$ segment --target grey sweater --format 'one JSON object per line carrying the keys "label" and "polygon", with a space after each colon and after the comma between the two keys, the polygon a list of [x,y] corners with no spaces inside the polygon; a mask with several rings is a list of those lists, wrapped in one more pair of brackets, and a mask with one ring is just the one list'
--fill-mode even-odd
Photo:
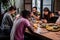
{"label": "grey sweater", "polygon": [[13,25],[13,19],[10,13],[8,11],[6,14],[5,12],[3,19],[2,20],[1,29],[10,29]]}

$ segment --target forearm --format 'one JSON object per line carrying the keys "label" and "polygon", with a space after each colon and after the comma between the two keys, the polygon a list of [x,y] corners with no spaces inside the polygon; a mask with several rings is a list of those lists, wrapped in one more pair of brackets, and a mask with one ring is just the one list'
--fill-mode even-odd
{"label": "forearm", "polygon": [[33,16],[35,19],[39,19],[40,17],[41,16],[37,16],[33,15]]}

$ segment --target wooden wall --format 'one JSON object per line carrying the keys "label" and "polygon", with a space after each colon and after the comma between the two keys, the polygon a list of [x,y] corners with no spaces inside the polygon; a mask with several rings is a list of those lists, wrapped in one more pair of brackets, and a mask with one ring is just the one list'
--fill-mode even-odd
{"label": "wooden wall", "polygon": [[56,11],[60,10],[60,0],[55,0],[54,10]]}
{"label": "wooden wall", "polygon": [[24,0],[24,9],[26,9],[30,11],[31,11],[32,5],[32,0]]}

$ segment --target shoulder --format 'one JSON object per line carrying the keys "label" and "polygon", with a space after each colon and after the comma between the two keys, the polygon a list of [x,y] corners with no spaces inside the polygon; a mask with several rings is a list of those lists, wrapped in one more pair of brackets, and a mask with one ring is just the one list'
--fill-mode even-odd
{"label": "shoulder", "polygon": [[41,13],[37,11],[38,15],[39,14]]}
{"label": "shoulder", "polygon": [[9,13],[8,12],[3,15],[5,16],[9,16]]}
{"label": "shoulder", "polygon": [[28,25],[30,24],[29,20],[24,18],[23,17],[22,22]]}
{"label": "shoulder", "polygon": [[27,19],[23,20],[26,22],[29,22],[29,20]]}

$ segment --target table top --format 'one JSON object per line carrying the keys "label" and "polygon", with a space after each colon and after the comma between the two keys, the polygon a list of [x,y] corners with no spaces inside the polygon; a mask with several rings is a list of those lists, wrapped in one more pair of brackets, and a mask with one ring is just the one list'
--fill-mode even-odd
{"label": "table top", "polygon": [[[40,33],[36,33],[43,36],[44,36],[53,40],[60,40],[60,31],[55,32],[49,31],[45,28],[40,28],[39,32],[40,30]],[[54,23],[48,23],[46,24],[50,24],[54,25]],[[35,23],[35,28],[37,27]],[[37,30],[33,30],[35,31]],[[37,21],[37,23],[38,23],[38,22]],[[34,23],[33,22],[33,24],[34,24]]]}
{"label": "table top", "polygon": [[53,40],[60,40],[60,31],[58,32],[52,32],[45,30],[47,29],[41,28],[42,29],[42,33],[39,35],[42,35],[49,38]]}
{"label": "table top", "polygon": [[[39,32],[40,30],[40,33],[36,33],[43,36],[44,36],[53,40],[60,40],[60,31],[55,32],[49,31],[45,28],[40,28]],[[35,29],[35,31],[36,31],[36,30]]]}

